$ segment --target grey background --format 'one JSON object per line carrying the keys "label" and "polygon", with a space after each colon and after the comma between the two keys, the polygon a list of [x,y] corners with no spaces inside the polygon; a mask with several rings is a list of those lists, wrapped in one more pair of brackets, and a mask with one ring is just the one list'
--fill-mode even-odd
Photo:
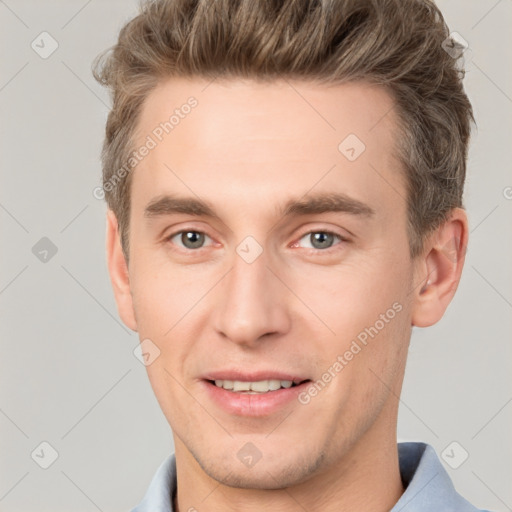
{"label": "grey background", "polygon": [[[1,355],[0,362],[0,511],[128,511],[140,500],[156,468],[172,449],[171,433],[149,385],[144,367],[132,354],[138,340],[118,319],[106,269],[104,245],[105,205],[93,197],[92,191],[101,182],[99,157],[108,105],[107,93],[92,79],[90,68],[95,55],[115,42],[119,29],[136,11],[136,1],[74,0],[70,1],[0,0],[0,46],[2,54],[0,77],[1,130],[0,134],[2,262],[0,274]],[[429,441],[440,455],[451,442],[457,441],[451,460],[462,457],[462,446],[470,456],[457,470],[446,466],[459,492],[476,505],[498,511],[512,510],[512,443],[510,437],[512,423],[511,348],[512,306],[511,225],[512,215],[511,136],[512,89],[511,0],[444,0],[439,3],[452,30],[460,33],[468,42],[466,87],[474,106],[478,124],[470,154],[466,197],[471,233],[466,265],[460,288],[444,319],[436,326],[413,333],[399,416],[399,439]],[[60,46],[44,60],[30,46],[42,31],[48,31]],[[48,237],[59,251],[41,262],[31,250],[42,237]],[[52,453],[42,442],[47,441],[59,455],[47,470],[39,467]]]}

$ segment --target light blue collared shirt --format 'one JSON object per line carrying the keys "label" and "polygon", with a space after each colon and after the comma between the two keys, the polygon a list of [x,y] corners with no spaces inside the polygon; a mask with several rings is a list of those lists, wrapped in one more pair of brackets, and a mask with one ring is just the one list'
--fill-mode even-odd
{"label": "light blue collared shirt", "polygon": [[[398,443],[399,464],[401,476],[405,491],[390,512],[489,512],[477,509],[457,493],[448,474],[442,465],[433,447],[425,443],[413,442]],[[177,487],[175,454],[168,457],[157,470],[142,501],[132,512],[174,512],[172,501]]]}

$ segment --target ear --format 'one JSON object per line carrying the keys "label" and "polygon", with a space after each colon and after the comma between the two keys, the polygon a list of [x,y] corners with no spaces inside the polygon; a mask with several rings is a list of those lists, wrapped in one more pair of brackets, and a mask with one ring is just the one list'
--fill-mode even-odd
{"label": "ear", "polygon": [[456,291],[461,277],[468,240],[468,223],[465,211],[460,208],[454,208],[450,213],[446,221],[428,238],[423,254],[417,257],[417,263],[415,267],[415,282],[420,283],[413,291],[414,296],[411,322],[413,326],[424,327],[431,326],[440,320],[444,314]]}
{"label": "ear", "polygon": [[128,268],[121,244],[117,218],[111,210],[108,210],[107,215],[106,240],[106,247],[108,268],[119,315],[124,323],[133,331],[137,331],[137,327],[130,288]]}

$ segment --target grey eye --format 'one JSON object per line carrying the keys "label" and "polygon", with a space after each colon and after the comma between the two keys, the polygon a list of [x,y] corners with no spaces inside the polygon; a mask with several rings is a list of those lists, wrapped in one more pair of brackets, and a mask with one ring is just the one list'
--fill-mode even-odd
{"label": "grey eye", "polygon": [[187,249],[195,249],[202,248],[208,236],[201,232],[197,231],[184,231],[175,234],[170,240]]}
{"label": "grey eye", "polygon": [[302,237],[300,241],[304,241],[305,245],[301,245],[304,247],[318,249],[327,249],[333,246],[336,239],[341,240],[341,237],[333,233],[325,231],[319,231],[315,232],[311,232]]}

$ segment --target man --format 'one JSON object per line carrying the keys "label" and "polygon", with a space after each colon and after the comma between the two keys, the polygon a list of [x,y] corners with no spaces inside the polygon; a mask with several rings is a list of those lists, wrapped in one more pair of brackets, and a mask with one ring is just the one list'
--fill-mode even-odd
{"label": "man", "polygon": [[433,448],[422,443],[396,443],[398,406],[412,326],[427,327],[440,320],[458,287],[469,233],[462,198],[472,110],[461,83],[462,73],[446,46],[450,33],[433,2],[422,0],[321,0],[255,1],[162,0],[145,3],[140,14],[122,29],[117,45],[97,63],[96,78],[112,90],[113,106],[107,122],[103,159],[103,186],[108,204],[107,249],[109,270],[120,316],[126,325],[138,332],[151,385],[174,434],[175,454],[162,463],[137,511],[236,511],[268,510],[471,511],[477,510],[456,493]]}

